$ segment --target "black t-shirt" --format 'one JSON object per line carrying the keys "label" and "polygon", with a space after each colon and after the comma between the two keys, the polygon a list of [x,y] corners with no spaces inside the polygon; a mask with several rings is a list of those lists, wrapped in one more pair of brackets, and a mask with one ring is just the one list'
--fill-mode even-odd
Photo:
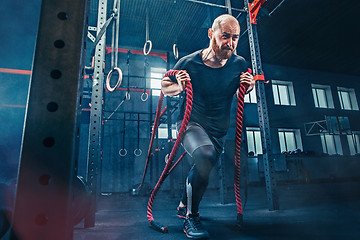
{"label": "black t-shirt", "polygon": [[[229,127],[230,117],[230,112],[233,96],[240,85],[240,75],[247,70],[247,64],[244,58],[235,54],[234,53],[224,66],[220,68],[212,68],[204,64],[201,55],[201,49],[180,59],[173,68],[176,70],[186,70],[190,76],[193,89],[193,105],[190,120],[198,123],[211,135],[218,138],[225,136]],[[179,120],[183,118],[184,114],[186,99],[184,99],[181,105]],[[175,78],[171,79],[176,82]]]}

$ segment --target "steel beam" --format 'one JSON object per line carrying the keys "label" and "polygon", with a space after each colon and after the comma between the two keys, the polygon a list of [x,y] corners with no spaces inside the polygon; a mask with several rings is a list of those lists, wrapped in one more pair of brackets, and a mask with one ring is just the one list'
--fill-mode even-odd
{"label": "steel beam", "polygon": [[[102,107],[104,74],[104,70],[103,66],[105,57],[105,43],[106,29],[105,32],[98,43],[95,48],[95,56],[94,73],[92,89],[89,134],[88,151],[87,166],[88,166],[86,179],[91,193],[91,197],[92,201],[91,208],[88,214],[85,218],[85,227],[91,227],[95,226],[96,199],[100,191],[99,176],[100,178],[100,170],[101,152],[102,148],[101,144],[102,128]],[[98,10],[97,33],[98,35],[106,22],[107,4],[107,0],[99,0]]]}
{"label": "steel beam", "polygon": [[226,181],[225,168],[225,155],[224,150],[223,150],[219,158],[219,166],[218,170],[219,174],[219,182],[220,192],[219,190],[220,196],[220,203],[223,204],[224,204],[228,203],[226,199],[227,193]]}
{"label": "steel beam", "polygon": [[[267,105],[265,92],[264,81],[256,81],[257,108],[258,108],[259,123],[261,134],[262,146],[263,150],[264,168],[265,174],[266,190],[269,208],[271,210],[275,210],[279,209],[279,206],[275,173],[274,160],[272,153],[271,137],[270,128]],[[249,40],[251,59],[252,67],[254,76],[263,74],[261,60],[259,42],[257,34],[257,29],[256,24],[252,24],[250,16],[249,9],[247,8],[248,13],[247,16],[247,27]],[[244,0],[244,5],[249,6],[249,0]]]}
{"label": "steel beam", "polygon": [[77,163],[79,130],[83,81],[84,52],[85,48],[87,29],[88,0],[65,0],[61,1],[43,0],[42,3],[32,72],[29,89],[23,134],[13,224],[11,239],[31,240],[36,239],[68,240],[73,239],[72,204],[72,179],[76,177],[75,168]]}
{"label": "steel beam", "polygon": [[[172,97],[168,96],[166,96],[167,110],[166,109],[167,122],[168,138],[168,142],[167,151],[170,156],[170,154],[173,148],[172,129],[172,110],[173,112],[172,103]],[[170,177],[170,186],[173,186],[170,188],[171,196],[171,197],[175,197],[175,192],[176,190],[175,185],[175,181],[174,174],[171,174]],[[168,72],[170,69],[170,61],[168,60],[167,62],[167,66],[166,68]],[[170,59],[170,55],[168,51],[167,53],[167,59],[169,59]]]}
{"label": "steel beam", "polygon": [[228,14],[232,15],[232,13],[231,0],[225,0],[225,5],[227,8]]}

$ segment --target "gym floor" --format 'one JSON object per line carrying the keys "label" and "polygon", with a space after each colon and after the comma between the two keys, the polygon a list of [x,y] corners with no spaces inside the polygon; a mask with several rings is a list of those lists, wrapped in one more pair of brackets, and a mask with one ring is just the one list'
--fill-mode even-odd
{"label": "gym floor", "polygon": [[[267,205],[265,187],[249,187],[247,201],[244,212],[244,227],[241,232],[235,229],[236,209],[235,203],[220,205],[219,191],[215,190],[207,190],[200,207],[200,213],[203,225],[210,232],[210,239],[219,239],[230,240],[234,239],[251,240],[259,239],[264,240],[291,240],[295,239],[338,240],[360,240],[360,181],[350,182],[333,182],[278,186],[280,210],[274,211],[269,211]],[[187,239],[182,230],[183,220],[177,218],[176,209],[178,202],[178,197],[169,197],[166,192],[160,192],[155,200],[153,211],[155,220],[168,226],[169,233],[159,233],[150,228],[146,216],[147,196],[132,196],[128,194],[114,194],[107,196],[101,196],[98,202],[95,227],[85,229],[82,222],[76,226],[74,232],[74,240],[146,240],[159,240],[164,239],[168,240]],[[233,195],[229,192],[229,201],[234,203]]]}

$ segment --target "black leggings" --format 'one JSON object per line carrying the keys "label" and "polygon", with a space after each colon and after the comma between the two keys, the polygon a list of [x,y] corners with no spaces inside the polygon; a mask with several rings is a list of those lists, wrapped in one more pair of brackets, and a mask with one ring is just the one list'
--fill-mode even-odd
{"label": "black leggings", "polygon": [[212,140],[201,126],[195,123],[190,122],[183,139],[183,145],[185,149],[193,159],[193,165],[190,171],[186,180],[185,187],[182,199],[183,204],[187,205],[188,209],[193,213],[197,213],[199,209],[199,205],[202,198],[208,185],[209,179],[210,174],[212,169],[216,163],[220,153],[219,149],[222,149],[222,143],[221,139],[216,139],[217,141]]}

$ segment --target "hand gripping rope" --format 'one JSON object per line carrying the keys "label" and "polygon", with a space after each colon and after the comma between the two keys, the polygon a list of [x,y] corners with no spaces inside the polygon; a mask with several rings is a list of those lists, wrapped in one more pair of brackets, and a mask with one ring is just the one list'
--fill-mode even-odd
{"label": "hand gripping rope", "polygon": [[[165,167],[149,199],[147,207],[147,217],[151,227],[159,232],[168,233],[168,228],[155,221],[153,217],[152,209],[154,200],[157,193],[165,179],[184,156],[186,153],[185,151],[171,168],[172,163],[188,124],[192,108],[193,92],[191,82],[186,82],[186,93],[187,93],[185,114],[176,141],[168,159]],[[237,119],[236,130],[235,153],[235,177],[234,184],[237,209],[237,227],[241,230],[243,219],[243,211],[240,193],[240,154],[241,142],[242,126],[244,102],[244,98],[247,86],[245,84],[241,84],[238,93]],[[161,92],[160,96],[154,124],[153,136],[156,130],[160,116],[164,111],[160,114],[164,96],[162,92]],[[177,74],[178,70],[171,70],[166,73],[165,76],[173,76]],[[151,151],[152,141],[150,141],[149,153]],[[251,74],[251,69],[246,70]],[[143,180],[146,171],[144,171]],[[145,170],[147,165],[146,163]]]}

